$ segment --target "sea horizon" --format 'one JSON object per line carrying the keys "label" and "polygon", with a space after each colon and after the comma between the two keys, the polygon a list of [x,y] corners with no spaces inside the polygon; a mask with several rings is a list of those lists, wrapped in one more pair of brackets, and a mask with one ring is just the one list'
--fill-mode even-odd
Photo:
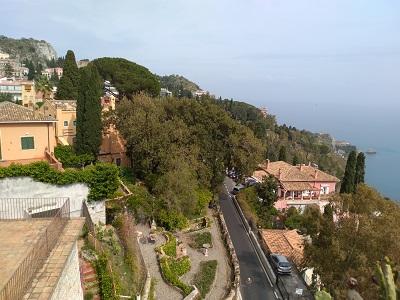
{"label": "sea horizon", "polygon": [[354,146],[360,151],[364,152],[368,149],[373,149],[378,152],[375,154],[366,154],[365,183],[374,188],[384,197],[388,197],[392,200],[400,204],[400,181],[398,173],[400,169],[400,140],[396,138],[397,134],[396,132],[400,127],[400,118],[397,117],[400,112],[399,104],[390,107],[382,106],[378,102],[361,106],[349,104],[327,103],[310,103],[302,102],[292,103],[270,102],[266,108],[269,114],[275,115],[278,124],[295,127],[299,130],[305,130],[316,133],[321,132],[329,134],[337,141],[345,141]]}

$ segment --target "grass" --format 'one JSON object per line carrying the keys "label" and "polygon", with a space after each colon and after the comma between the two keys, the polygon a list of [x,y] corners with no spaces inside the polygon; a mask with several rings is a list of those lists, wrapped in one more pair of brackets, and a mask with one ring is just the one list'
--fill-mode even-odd
{"label": "grass", "polygon": [[205,261],[201,262],[199,272],[197,273],[196,274],[194,278],[193,283],[198,289],[202,298],[203,298],[210,292],[211,288],[212,285],[215,279],[217,267],[217,260],[212,260],[210,261]]}
{"label": "grass", "polygon": [[155,286],[157,282],[157,280],[153,278],[151,280],[149,295],[149,300],[155,300]]}
{"label": "grass", "polygon": [[205,244],[208,244],[212,246],[212,242],[211,233],[209,232],[201,232],[203,233],[198,233],[194,234],[191,236],[192,240],[189,244],[189,246],[196,249],[203,248],[204,243]]}

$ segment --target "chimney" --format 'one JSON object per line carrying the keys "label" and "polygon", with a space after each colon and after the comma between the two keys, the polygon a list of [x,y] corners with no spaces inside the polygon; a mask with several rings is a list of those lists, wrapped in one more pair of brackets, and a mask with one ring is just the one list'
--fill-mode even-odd
{"label": "chimney", "polygon": [[281,177],[282,179],[281,168],[279,168],[278,178],[280,181]]}
{"label": "chimney", "polygon": [[300,164],[299,166],[299,170],[302,171],[303,169],[304,164]]}
{"label": "chimney", "polygon": [[311,161],[309,161],[308,166],[311,166]]}
{"label": "chimney", "polygon": [[317,179],[318,175],[318,170],[315,169],[315,171],[314,178]]}
{"label": "chimney", "polygon": [[268,158],[266,161],[266,170],[268,170],[269,164],[269,163],[270,162]]}

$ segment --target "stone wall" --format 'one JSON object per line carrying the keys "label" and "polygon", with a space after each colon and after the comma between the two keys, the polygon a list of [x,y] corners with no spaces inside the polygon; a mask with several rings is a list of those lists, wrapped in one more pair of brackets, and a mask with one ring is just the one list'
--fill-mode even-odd
{"label": "stone wall", "polygon": [[91,219],[94,225],[99,225],[101,222],[104,226],[106,223],[106,216],[105,201],[93,201],[91,202],[86,202]]}
{"label": "stone wall", "polygon": [[71,217],[80,217],[82,214],[82,203],[87,197],[89,193],[89,188],[87,184],[81,183],[76,183],[68,185],[56,185],[39,182],[35,182],[31,177],[14,177],[8,178],[0,179],[0,189],[1,193],[0,198],[49,198],[68,197],[70,200],[70,207]]}
{"label": "stone wall", "polygon": [[83,294],[80,277],[78,254],[77,242],[75,242],[65,264],[64,263],[64,268],[58,279],[58,283],[54,286],[52,294],[50,298],[52,300],[83,300]]}

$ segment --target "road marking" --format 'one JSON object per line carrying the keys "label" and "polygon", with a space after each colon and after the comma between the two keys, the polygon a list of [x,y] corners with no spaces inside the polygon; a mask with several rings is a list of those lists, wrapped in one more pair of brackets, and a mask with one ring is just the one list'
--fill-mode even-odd
{"label": "road marking", "polygon": [[274,290],[274,292],[276,299],[279,299],[277,294]]}

